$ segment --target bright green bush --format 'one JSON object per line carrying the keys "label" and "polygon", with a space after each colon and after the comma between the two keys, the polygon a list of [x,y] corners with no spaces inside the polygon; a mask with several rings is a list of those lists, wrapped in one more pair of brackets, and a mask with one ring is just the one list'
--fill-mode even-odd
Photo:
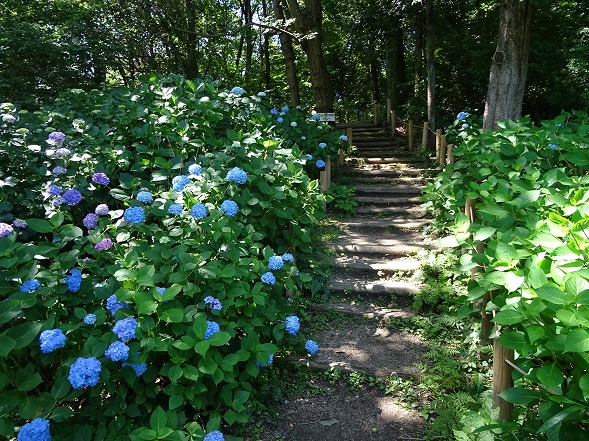
{"label": "bright green bush", "polygon": [[[286,298],[285,289],[300,293],[314,276],[303,268],[312,251],[311,232],[324,210],[317,182],[307,175],[318,168],[303,156],[320,139],[334,145],[323,154],[337,152],[339,134],[300,111],[283,110],[297,125],[280,124],[260,96],[245,96],[242,90],[220,91],[215,84],[174,77],[151,77],[134,89],[67,93],[51,107],[32,113],[20,112],[5,103],[0,128],[1,151],[9,159],[0,170],[0,382],[0,436],[12,438],[17,427],[37,418],[50,420],[50,434],[61,440],[96,440],[203,439],[205,432],[224,430],[235,422],[247,422],[246,404],[257,376],[275,355],[303,352],[304,334],[285,332],[284,318],[296,313],[297,297]],[[80,359],[95,358],[100,364],[99,376],[76,377]],[[299,131],[307,130],[311,144],[301,143]],[[55,130],[63,131],[66,140],[62,142]],[[56,174],[57,165],[68,171]]]}
{"label": "bright green bush", "polygon": [[[504,399],[515,404],[519,422],[488,426],[487,430],[503,431],[502,439],[588,440],[589,380],[589,231],[589,178],[586,171],[589,165],[589,116],[582,112],[573,112],[535,126],[528,121],[500,123],[500,130],[467,138],[455,151],[459,159],[452,170],[448,167],[428,189],[426,197],[431,208],[453,233],[442,241],[448,245],[462,247],[467,251],[459,261],[465,272],[478,265],[483,267],[480,277],[470,282],[468,296],[464,297],[463,313],[475,312],[473,306],[488,291],[492,297],[486,308],[492,315],[498,342],[516,352],[515,386],[500,394]],[[466,197],[476,200],[477,221],[471,224],[463,212]],[[484,252],[477,252],[476,242],[485,242]]]}

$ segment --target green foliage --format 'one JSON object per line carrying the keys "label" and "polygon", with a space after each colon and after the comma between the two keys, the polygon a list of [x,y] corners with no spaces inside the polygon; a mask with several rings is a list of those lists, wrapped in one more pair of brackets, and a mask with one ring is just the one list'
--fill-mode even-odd
{"label": "green foliage", "polygon": [[351,216],[355,214],[355,209],[358,204],[354,199],[355,195],[355,189],[351,186],[340,184],[331,184],[329,188],[326,192],[328,204],[329,208],[333,208],[334,212],[343,216]]}
{"label": "green foliage", "polygon": [[[515,386],[501,394],[504,399],[520,407],[521,431],[529,439],[584,439],[587,426],[589,364],[587,358],[589,335],[589,313],[588,305],[589,278],[586,266],[588,241],[586,203],[589,193],[586,171],[589,164],[589,116],[582,112],[571,112],[533,127],[528,120],[500,123],[500,130],[466,139],[455,151],[459,159],[453,168],[441,174],[428,190],[430,206],[449,226],[451,218],[453,234],[442,240],[446,245],[460,247],[466,251],[460,259],[461,270],[468,271],[478,265],[482,266],[480,277],[470,282],[462,313],[474,312],[472,305],[487,292],[492,296],[486,310],[493,314],[499,343],[517,352],[516,365],[525,374],[518,374]],[[477,221],[473,224],[462,213],[466,197],[476,200]],[[479,241],[485,244],[484,250],[476,245]]]}
{"label": "green foliage", "polygon": [[[323,196],[307,172],[317,169],[304,158],[302,148],[315,148],[317,138],[333,144],[323,154],[337,151],[338,134],[298,110],[282,110],[297,125],[281,126],[262,97],[218,90],[214,83],[189,81],[179,76],[165,77],[148,77],[137,89],[118,88],[105,92],[68,91],[56,103],[36,112],[25,112],[5,103],[0,120],[0,150],[7,159],[0,170],[0,327],[0,392],[4,398],[0,414],[0,435],[9,439],[24,422],[39,417],[51,420],[51,434],[63,440],[91,439],[201,439],[205,433],[248,420],[248,403],[255,380],[278,351],[296,350],[305,339],[301,331],[296,337],[285,332],[284,317],[297,312],[298,296],[314,282],[311,241],[319,218],[323,216]],[[95,357],[101,364],[99,383],[74,389],[69,371],[77,359]],[[135,338],[123,338],[130,355],[114,362],[105,352],[117,338],[115,324],[126,317],[136,319]],[[41,332],[59,328],[67,337],[64,347],[42,352],[39,341]],[[82,199],[76,204],[50,190],[49,184],[80,192]],[[94,224],[87,220],[99,204],[108,204],[109,214],[101,214]],[[66,135],[64,143],[48,142],[48,134],[60,129]],[[228,180],[228,172],[237,167],[246,179]],[[79,288],[70,280],[73,269],[81,272]],[[145,220],[129,217],[129,208],[145,214]],[[225,200],[237,203],[236,214],[224,208]],[[305,131],[312,144],[303,143],[295,129]],[[285,261],[281,268],[270,268],[269,258]],[[151,192],[153,200],[138,200],[139,191]],[[40,286],[23,290],[23,282],[37,280]],[[94,173],[105,173],[110,182],[97,182]],[[199,203],[207,216],[189,213]],[[220,310],[204,299],[210,296],[221,302]],[[217,323],[220,330],[208,335],[211,322]],[[68,168],[64,175],[54,173],[54,166]],[[277,282],[273,283],[262,277],[271,271]],[[88,314],[95,314],[94,324],[83,321]],[[285,289],[295,291],[295,298],[285,298]],[[182,211],[179,215],[168,211],[173,204]],[[124,306],[115,311],[110,305],[114,300]],[[9,230],[21,220],[29,226]],[[296,263],[280,257],[292,253]],[[187,181],[178,188],[177,178]]]}

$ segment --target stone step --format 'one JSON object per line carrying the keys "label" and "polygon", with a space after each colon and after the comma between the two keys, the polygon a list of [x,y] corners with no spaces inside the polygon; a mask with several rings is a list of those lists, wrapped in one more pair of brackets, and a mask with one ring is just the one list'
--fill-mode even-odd
{"label": "stone step", "polygon": [[332,294],[335,294],[341,297],[353,296],[357,296],[365,298],[373,298],[387,296],[404,296],[408,297],[419,292],[419,287],[415,284],[404,281],[378,280],[348,279],[337,278],[327,283],[326,286]]}
{"label": "stone step", "polygon": [[391,184],[387,185],[353,185],[357,195],[390,195],[394,196],[399,195],[420,195],[425,186],[423,185],[416,185],[398,184],[396,185]]}
{"label": "stone step", "polygon": [[412,311],[403,309],[382,307],[370,305],[351,303],[334,303],[330,302],[328,303],[314,304],[310,305],[311,311],[333,311],[348,315],[357,316],[374,319],[405,319],[414,317],[417,315]]}
{"label": "stone step", "polygon": [[409,255],[413,255],[425,249],[435,249],[439,247],[433,244],[420,245],[402,244],[390,244],[382,243],[383,241],[377,244],[356,243],[354,240],[347,243],[342,242],[334,246],[335,251],[339,253],[344,253],[348,255],[373,255],[371,256],[379,255],[389,257],[404,257]]}
{"label": "stone step", "polygon": [[[425,184],[434,178],[422,177],[418,176],[398,177],[386,178],[388,177],[364,177],[358,176],[353,180],[356,184],[369,187],[384,186],[411,185],[421,189],[425,188]],[[339,174],[335,174],[331,176],[335,182],[339,178]]]}
{"label": "stone step", "polygon": [[378,167],[373,167],[366,165],[367,166],[349,167],[343,167],[338,172],[345,176],[358,176],[366,178],[382,177],[387,178],[410,177],[426,177],[434,172],[435,170],[427,168],[417,167],[409,167],[385,168],[377,166]]}
{"label": "stone step", "polygon": [[363,164],[404,164],[424,164],[424,161],[422,159],[408,156],[404,157],[398,156],[395,157],[391,156],[385,157],[348,157],[344,159],[346,163],[354,164],[358,163]]}
{"label": "stone step", "polygon": [[352,255],[346,254],[335,258],[335,262],[336,268],[344,270],[349,274],[358,274],[374,276],[385,275],[391,275],[401,273],[414,273],[420,267],[420,263],[418,259],[404,257],[391,259],[384,259],[380,256],[376,257]]}
{"label": "stone step", "polygon": [[383,216],[393,216],[398,217],[405,216],[407,221],[417,220],[421,217],[425,216],[426,212],[422,207],[410,207],[396,206],[362,206],[356,207],[356,214]]}
{"label": "stone step", "polygon": [[422,200],[420,195],[416,196],[397,195],[389,194],[384,195],[380,196],[358,196],[354,197],[354,200],[363,205],[370,206],[401,206],[416,205],[421,204]]}
{"label": "stone step", "polygon": [[428,223],[428,219],[424,218],[418,219],[410,219],[405,216],[390,216],[385,218],[375,219],[372,217],[364,217],[356,216],[353,218],[347,219],[343,219],[338,222],[344,227],[359,230],[365,229],[371,231],[382,229],[398,229],[402,231],[407,230],[415,230],[423,227]]}

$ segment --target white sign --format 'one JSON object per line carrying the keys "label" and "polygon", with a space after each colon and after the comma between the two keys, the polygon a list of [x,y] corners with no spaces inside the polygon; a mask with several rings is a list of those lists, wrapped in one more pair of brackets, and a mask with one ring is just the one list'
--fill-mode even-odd
{"label": "white sign", "polygon": [[323,121],[328,122],[332,121],[335,122],[335,113],[317,113],[317,114],[319,117],[319,121]]}

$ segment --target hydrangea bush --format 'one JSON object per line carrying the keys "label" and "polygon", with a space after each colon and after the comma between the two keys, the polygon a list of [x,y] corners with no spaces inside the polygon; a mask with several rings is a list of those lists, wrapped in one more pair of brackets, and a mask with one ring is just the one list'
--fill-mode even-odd
{"label": "hydrangea bush", "polygon": [[[37,432],[40,439],[81,440],[138,439],[217,439],[230,424],[247,421],[246,405],[257,376],[281,351],[305,353],[303,332],[286,331],[285,318],[292,324],[297,297],[285,298],[285,288],[299,294],[314,276],[304,268],[311,254],[311,232],[324,210],[317,182],[306,173],[317,168],[303,157],[312,145],[330,155],[343,140],[327,126],[320,128],[313,118],[296,109],[282,109],[284,119],[298,124],[278,127],[270,105],[257,96],[247,96],[241,88],[220,92],[213,83],[193,82],[176,76],[147,78],[137,89],[67,93],[51,107],[30,114],[3,103],[2,112],[13,117],[0,121],[0,149],[7,159],[0,170],[0,377],[0,436],[28,440]],[[311,139],[309,144],[300,143],[302,135]]]}

